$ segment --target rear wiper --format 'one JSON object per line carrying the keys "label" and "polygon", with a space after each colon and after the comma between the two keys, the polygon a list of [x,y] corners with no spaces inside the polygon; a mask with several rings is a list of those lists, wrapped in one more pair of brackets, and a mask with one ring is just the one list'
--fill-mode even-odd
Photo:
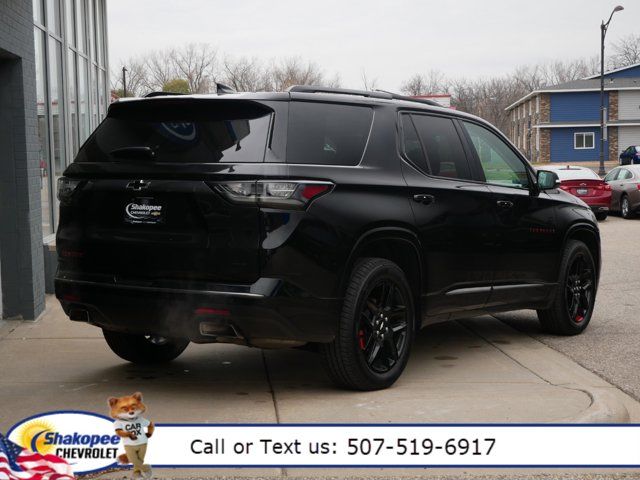
{"label": "rear wiper", "polygon": [[155,151],[147,146],[132,146],[128,147],[118,148],[110,151],[110,155],[117,158],[142,159],[151,159],[155,158]]}

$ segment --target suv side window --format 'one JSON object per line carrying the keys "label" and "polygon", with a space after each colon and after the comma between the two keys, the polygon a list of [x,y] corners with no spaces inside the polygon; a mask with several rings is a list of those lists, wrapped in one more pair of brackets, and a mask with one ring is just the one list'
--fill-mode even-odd
{"label": "suv side window", "polygon": [[405,155],[413,164],[428,173],[428,171],[426,159],[418,136],[414,125],[410,115],[404,113],[401,117],[403,140],[403,151]]}
{"label": "suv side window", "polygon": [[287,139],[287,163],[302,164],[334,165],[353,166],[359,164],[365,149],[371,128],[373,117],[373,109],[367,106],[347,105],[326,103],[294,101],[290,103]]}
{"label": "suv side window", "polygon": [[479,160],[487,183],[496,185],[528,189],[530,181],[526,166],[523,162],[504,141],[491,131],[477,124],[463,121],[463,124],[470,137]]}
{"label": "suv side window", "polygon": [[426,151],[426,155],[431,174],[435,176],[462,179],[473,179],[463,146],[452,119],[444,117],[416,114],[412,118]]}

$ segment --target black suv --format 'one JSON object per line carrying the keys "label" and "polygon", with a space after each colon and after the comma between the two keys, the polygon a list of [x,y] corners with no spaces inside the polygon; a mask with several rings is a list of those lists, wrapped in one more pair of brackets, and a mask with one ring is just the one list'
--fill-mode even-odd
{"label": "black suv", "polygon": [[107,343],[116,354],[131,362],[172,361],[191,343],[225,342],[265,348],[313,346],[324,358],[330,377],[344,387],[366,390],[390,387],[403,371],[417,329],[436,322],[506,310],[535,309],[545,330],[560,334],[577,334],[586,328],[592,314],[600,268],[599,228],[590,209],[580,200],[558,189],[557,177],[551,171],[535,171],[499,131],[477,117],[390,93],[302,87],[280,93],[256,93],[198,96],[164,96],[116,102],[58,181],[60,212],[57,245],[59,261],[55,292],[69,318],[102,327]]}

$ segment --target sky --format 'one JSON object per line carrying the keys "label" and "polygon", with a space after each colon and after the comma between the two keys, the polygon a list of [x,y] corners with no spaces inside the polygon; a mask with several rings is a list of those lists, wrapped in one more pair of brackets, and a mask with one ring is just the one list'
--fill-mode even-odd
{"label": "sky", "polygon": [[375,79],[377,89],[396,90],[412,75],[435,69],[452,78],[480,78],[507,73],[522,65],[599,55],[601,19],[606,21],[614,5],[621,4],[626,10],[615,14],[607,34],[607,43],[637,31],[640,24],[640,0],[621,0],[617,3],[606,0],[439,0],[354,1],[348,0],[272,0],[268,1],[246,0],[107,0],[110,64],[112,71],[125,60],[152,50],[174,47],[189,43],[210,43],[224,55],[254,57],[266,60],[295,56],[314,62],[330,77],[339,74],[343,88],[363,88],[363,71],[369,80]]}

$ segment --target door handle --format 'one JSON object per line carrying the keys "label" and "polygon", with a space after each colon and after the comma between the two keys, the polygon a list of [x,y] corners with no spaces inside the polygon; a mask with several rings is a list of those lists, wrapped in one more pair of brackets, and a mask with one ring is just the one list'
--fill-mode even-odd
{"label": "door handle", "polygon": [[413,196],[413,200],[419,203],[426,205],[432,204],[435,200],[435,196],[428,194],[417,194]]}
{"label": "door handle", "polygon": [[504,209],[509,209],[513,207],[513,202],[506,200],[498,200],[496,203],[499,208]]}

